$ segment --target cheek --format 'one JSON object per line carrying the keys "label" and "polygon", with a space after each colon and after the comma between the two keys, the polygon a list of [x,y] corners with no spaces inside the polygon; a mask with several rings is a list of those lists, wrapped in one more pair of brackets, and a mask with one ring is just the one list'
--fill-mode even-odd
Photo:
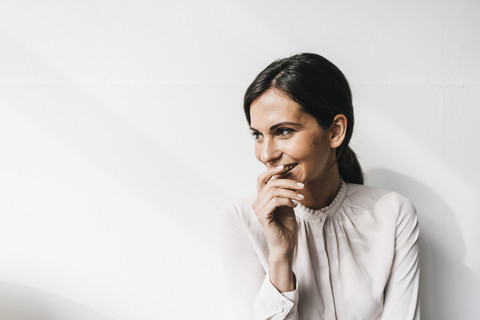
{"label": "cheek", "polygon": [[285,150],[286,152],[287,153],[296,159],[300,161],[303,161],[308,162],[312,161],[315,156],[316,152],[318,146],[312,143],[310,143],[303,141],[298,141],[297,143],[293,143],[289,145],[288,150]]}
{"label": "cheek", "polygon": [[322,144],[313,142],[311,143],[298,144],[292,152],[291,154],[295,155],[296,159],[302,162],[309,167],[314,167],[321,166],[327,161],[329,152],[329,148],[327,148]]}
{"label": "cheek", "polygon": [[257,160],[261,161],[260,157],[261,155],[261,149],[259,145],[257,144],[255,144],[254,150],[255,156]]}

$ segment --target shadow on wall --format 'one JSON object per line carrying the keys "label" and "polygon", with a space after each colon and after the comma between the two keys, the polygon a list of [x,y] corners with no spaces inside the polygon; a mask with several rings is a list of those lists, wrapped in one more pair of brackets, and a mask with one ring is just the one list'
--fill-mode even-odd
{"label": "shadow on wall", "polygon": [[366,184],[395,191],[409,198],[414,204],[417,210],[420,227],[420,241],[419,239],[421,273],[420,288],[421,310],[423,320],[449,320],[453,319],[472,320],[477,320],[479,315],[479,303],[478,299],[480,292],[478,276],[469,268],[462,263],[465,257],[465,244],[455,218],[455,213],[437,193],[430,187],[417,181],[410,177],[382,168],[374,168],[366,172]]}
{"label": "shadow on wall", "polygon": [[4,282],[0,282],[0,319],[11,320],[83,320],[111,320],[113,319],[104,315],[87,307],[63,298],[38,290],[22,286]]}

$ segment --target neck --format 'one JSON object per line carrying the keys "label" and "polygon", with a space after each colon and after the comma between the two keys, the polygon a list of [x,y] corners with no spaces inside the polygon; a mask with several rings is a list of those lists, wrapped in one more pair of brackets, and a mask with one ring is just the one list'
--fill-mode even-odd
{"label": "neck", "polygon": [[302,193],[305,197],[301,204],[312,209],[320,209],[325,207],[329,205],[334,199],[337,194],[341,184],[341,178],[338,172],[338,168],[336,164],[329,169],[321,178],[307,183]]}

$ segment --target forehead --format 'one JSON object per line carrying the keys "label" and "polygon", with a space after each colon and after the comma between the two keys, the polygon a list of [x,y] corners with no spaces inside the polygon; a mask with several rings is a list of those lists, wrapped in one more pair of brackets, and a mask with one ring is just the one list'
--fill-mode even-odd
{"label": "forehead", "polygon": [[308,121],[309,115],[302,111],[300,105],[291,99],[281,91],[273,89],[269,89],[252,103],[250,109],[251,127],[258,129],[271,126],[281,122],[290,121],[288,122],[304,123]]}

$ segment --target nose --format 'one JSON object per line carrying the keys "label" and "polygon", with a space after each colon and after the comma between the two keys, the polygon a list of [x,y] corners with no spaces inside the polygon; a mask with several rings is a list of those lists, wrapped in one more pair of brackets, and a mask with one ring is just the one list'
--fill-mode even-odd
{"label": "nose", "polygon": [[281,150],[279,149],[277,144],[274,139],[269,138],[265,138],[261,146],[260,161],[267,165],[269,164],[272,165],[274,164],[275,160],[279,159],[281,155]]}

